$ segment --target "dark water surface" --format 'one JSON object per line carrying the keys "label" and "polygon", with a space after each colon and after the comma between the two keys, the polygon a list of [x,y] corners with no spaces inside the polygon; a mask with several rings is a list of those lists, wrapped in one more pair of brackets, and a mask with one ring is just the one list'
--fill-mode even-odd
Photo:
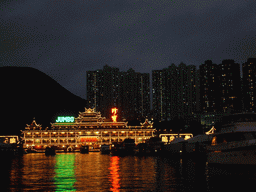
{"label": "dark water surface", "polygon": [[250,189],[256,185],[256,170],[255,166],[218,166],[208,165],[204,163],[196,163],[192,161],[182,162],[170,158],[156,157],[140,157],[132,156],[122,157],[105,155],[95,152],[90,154],[70,153],[58,153],[54,156],[46,156],[42,153],[32,154],[26,154],[22,156],[13,158],[1,157],[1,186],[0,191],[98,191],[126,191],[218,191],[227,191],[236,190],[251,191]]}

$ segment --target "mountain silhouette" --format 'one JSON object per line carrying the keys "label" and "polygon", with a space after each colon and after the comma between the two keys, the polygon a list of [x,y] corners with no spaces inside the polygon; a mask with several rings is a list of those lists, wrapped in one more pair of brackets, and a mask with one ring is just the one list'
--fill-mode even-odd
{"label": "mountain silhouette", "polygon": [[58,116],[78,116],[79,111],[84,111],[84,107],[87,107],[87,101],[71,93],[46,74],[34,68],[28,67],[0,67],[0,81],[1,89],[0,93],[1,109],[1,115],[0,134],[16,134],[14,135],[20,134],[20,130],[24,130],[27,124],[32,123],[34,116],[37,124],[41,124],[43,128],[48,127],[50,128],[50,123],[54,123]]}

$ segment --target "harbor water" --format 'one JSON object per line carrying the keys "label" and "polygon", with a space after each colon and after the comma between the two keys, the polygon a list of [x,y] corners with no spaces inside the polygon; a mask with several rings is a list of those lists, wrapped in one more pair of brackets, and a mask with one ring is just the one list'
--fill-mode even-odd
{"label": "harbor water", "polygon": [[1,157],[1,191],[98,191],[112,191],[116,192],[121,191],[193,191],[214,191],[218,190],[223,191],[239,190],[248,191],[253,188],[256,181],[256,170],[255,166],[224,166],[210,165],[202,161],[196,162],[190,159],[182,161],[176,158],[151,156],[127,156],[123,157],[113,156],[96,152],[91,152],[87,154],[73,153],[58,153],[54,156],[47,156],[43,153],[25,154],[23,156],[7,157]]}

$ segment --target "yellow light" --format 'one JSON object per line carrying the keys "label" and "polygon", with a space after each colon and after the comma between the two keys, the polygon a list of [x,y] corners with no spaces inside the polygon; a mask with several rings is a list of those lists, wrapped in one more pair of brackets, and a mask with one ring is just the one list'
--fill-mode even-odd
{"label": "yellow light", "polygon": [[111,116],[111,117],[114,123],[115,122],[116,122],[117,117],[118,116],[115,115]]}
{"label": "yellow light", "polygon": [[117,117],[116,113],[117,115],[117,110],[119,109],[115,108],[112,108],[112,111],[111,112],[113,113],[113,117],[112,115],[111,117],[114,123],[115,122],[116,122]]}
{"label": "yellow light", "polygon": [[56,132],[53,132],[53,134],[56,134]]}
{"label": "yellow light", "polygon": [[97,135],[99,132],[96,132]]}

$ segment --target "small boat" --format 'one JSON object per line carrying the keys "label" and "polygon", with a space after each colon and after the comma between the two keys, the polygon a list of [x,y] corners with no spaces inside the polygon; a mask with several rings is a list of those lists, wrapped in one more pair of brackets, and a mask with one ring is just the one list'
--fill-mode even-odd
{"label": "small boat", "polygon": [[46,157],[47,156],[51,155],[55,155],[56,154],[55,149],[50,147],[46,147],[45,152]]}
{"label": "small boat", "polygon": [[241,113],[239,114],[233,114],[226,118],[230,120],[223,118],[223,123],[220,128],[222,128],[220,132],[214,134],[211,143],[211,145],[207,146],[207,159],[208,163],[223,164],[241,164],[256,165],[256,114],[248,113]]}
{"label": "small boat", "polygon": [[29,148],[25,151],[28,153],[38,153],[38,151],[32,148]]}
{"label": "small boat", "polygon": [[85,153],[89,153],[89,146],[85,145],[86,146],[81,146],[80,151],[80,153],[85,154]]}
{"label": "small boat", "polygon": [[110,145],[103,144],[103,146],[102,144],[100,150],[101,154],[110,154]]}

